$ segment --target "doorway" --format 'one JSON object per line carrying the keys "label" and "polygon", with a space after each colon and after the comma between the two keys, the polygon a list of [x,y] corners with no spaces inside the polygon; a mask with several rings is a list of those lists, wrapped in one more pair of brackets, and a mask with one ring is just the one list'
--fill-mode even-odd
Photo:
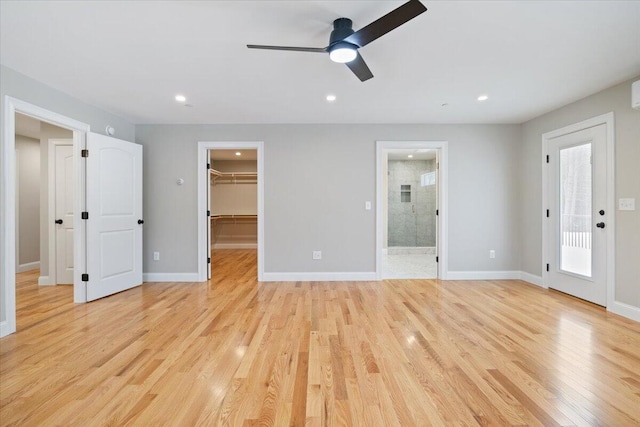
{"label": "doorway", "polygon": [[[3,288],[2,309],[3,317],[0,321],[0,337],[16,332],[16,267],[20,257],[16,258],[16,223],[20,223],[16,215],[17,166],[16,161],[16,116],[19,114],[30,117],[38,121],[63,129],[72,135],[73,157],[73,174],[75,179],[74,194],[79,196],[74,198],[75,210],[81,207],[84,200],[82,189],[83,182],[77,178],[86,171],[80,161],[80,151],[84,148],[85,136],[90,126],[17,99],[5,96],[5,116],[3,133],[2,156],[2,207],[1,224],[4,237],[0,254]],[[78,218],[74,218],[74,228],[79,231],[74,234],[74,247],[73,251],[74,265],[84,269],[85,265],[84,255],[85,251],[84,236],[85,228]],[[80,275],[77,271],[73,277],[74,291],[74,302],[85,302],[85,296]],[[41,199],[40,210],[44,204]],[[41,256],[39,262],[44,261]]]}
{"label": "doorway", "polygon": [[236,258],[246,264],[249,259],[256,268],[251,270],[260,282],[264,271],[263,261],[264,239],[264,214],[263,142],[198,142],[198,281],[206,281],[216,274],[216,258],[221,262],[217,265],[233,265]]}
{"label": "doorway", "polygon": [[544,191],[546,203],[543,221],[545,227],[543,240],[545,266],[543,271],[546,286],[602,306],[607,306],[612,268],[614,228],[613,179],[611,159],[613,155],[608,133],[609,124],[605,116],[545,134],[543,138],[545,179]]}
{"label": "doorway", "polygon": [[[209,152],[208,209],[209,220],[207,233],[209,253],[208,279],[221,275],[228,277],[229,273],[241,275],[248,273],[255,277],[256,265],[249,266],[247,260],[257,261],[258,234],[257,195],[258,182],[257,171],[257,149],[210,149]],[[244,265],[242,269],[237,268],[240,264]],[[230,270],[225,265],[231,266]]]}
{"label": "doorway", "polygon": [[378,141],[377,147],[377,241],[376,272],[378,279],[390,279],[411,278],[432,279],[445,277],[446,253],[446,176],[445,171],[447,142],[394,142]]}
{"label": "doorway", "polygon": [[16,271],[20,273],[38,269],[39,273],[36,279],[38,285],[73,284],[73,233],[74,183],[73,132],[20,113],[15,114],[16,178]]}

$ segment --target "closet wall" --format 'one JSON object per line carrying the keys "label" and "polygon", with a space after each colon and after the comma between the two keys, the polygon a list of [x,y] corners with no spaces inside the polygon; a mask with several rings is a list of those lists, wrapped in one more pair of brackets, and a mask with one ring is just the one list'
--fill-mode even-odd
{"label": "closet wall", "polygon": [[211,185],[210,190],[211,212],[211,237],[212,249],[257,248],[257,161],[249,161],[211,160],[211,166],[214,171],[221,172],[223,175],[210,174]]}

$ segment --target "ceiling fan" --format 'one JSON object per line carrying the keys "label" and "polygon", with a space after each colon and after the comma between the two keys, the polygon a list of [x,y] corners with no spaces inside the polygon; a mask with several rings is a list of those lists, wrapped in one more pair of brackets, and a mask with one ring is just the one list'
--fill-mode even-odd
{"label": "ceiling fan", "polygon": [[363,82],[374,77],[358,50],[371,42],[402,25],[426,11],[426,7],[418,0],[411,0],[375,21],[355,32],[352,28],[352,20],[345,18],[338,18],[333,23],[334,28],[330,36],[329,46],[322,48],[257,45],[248,44],[247,48],[259,49],[324,53],[329,53],[330,59],[335,62],[344,63]]}

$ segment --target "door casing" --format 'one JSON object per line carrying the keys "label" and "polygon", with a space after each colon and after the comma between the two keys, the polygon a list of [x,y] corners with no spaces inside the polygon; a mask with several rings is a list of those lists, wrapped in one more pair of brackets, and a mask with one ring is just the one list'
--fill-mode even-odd
{"label": "door casing", "polygon": [[[10,96],[4,95],[4,110],[1,158],[0,158],[2,181],[0,188],[0,228],[4,237],[0,251],[0,277],[4,285],[2,302],[6,319],[0,321],[0,337],[16,332],[16,320],[15,279],[16,269],[15,258],[16,192],[15,125],[15,113],[21,113],[54,125],[73,131],[74,167],[74,212],[81,212],[85,204],[85,170],[80,151],[85,148],[86,134],[90,129],[89,125]],[[74,303],[86,302],[86,289],[81,279],[81,273],[86,267],[86,229],[78,214],[74,218],[74,287]]]}
{"label": "door casing", "polygon": [[605,306],[610,311],[615,298],[615,187],[615,151],[614,114],[611,112],[546,133],[542,135],[542,206],[541,212],[542,224],[542,284],[545,289],[550,287],[550,278],[546,268],[553,255],[549,249],[550,244],[548,236],[551,224],[545,213],[549,206],[549,192],[551,184],[548,179],[547,166],[547,155],[549,151],[549,146],[552,139],[603,124],[606,125],[606,150],[607,156],[606,165],[607,169],[606,184],[607,193],[605,209],[613,214],[607,217],[607,225],[613,232],[607,233],[606,244],[607,259],[606,266],[606,278],[607,300]]}

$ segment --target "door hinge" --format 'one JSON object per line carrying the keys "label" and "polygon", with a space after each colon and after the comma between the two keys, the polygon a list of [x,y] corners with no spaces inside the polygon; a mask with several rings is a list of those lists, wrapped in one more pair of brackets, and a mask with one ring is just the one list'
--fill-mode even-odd
{"label": "door hinge", "polygon": [[89,213],[85,211],[81,213],[81,219],[86,220],[90,219],[89,218]]}
{"label": "door hinge", "polygon": [[439,262],[439,258],[440,257],[436,256],[436,262]]}
{"label": "door hinge", "polygon": [[211,262],[211,258],[209,257],[207,261],[208,264],[212,263]]}
{"label": "door hinge", "polygon": [[548,208],[546,211],[546,217],[549,218],[550,216],[550,211]]}
{"label": "door hinge", "polygon": [[81,280],[84,282],[88,282],[89,280],[89,275],[85,273],[81,275]]}
{"label": "door hinge", "polygon": [[550,270],[550,266],[547,262],[546,267],[546,271],[549,272]]}
{"label": "door hinge", "polygon": [[87,149],[82,149],[81,152],[81,157],[85,158],[89,157],[89,150]]}
{"label": "door hinge", "polygon": [[210,217],[211,215],[211,214],[210,210],[207,210],[207,217]]}
{"label": "door hinge", "polygon": [[209,163],[207,163],[207,169],[211,169],[211,164]]}
{"label": "door hinge", "polygon": [[548,155],[546,155],[546,163],[549,163],[550,161],[550,156]]}
{"label": "door hinge", "polygon": [[439,210],[437,208],[436,210],[436,216],[440,215],[439,214]]}

